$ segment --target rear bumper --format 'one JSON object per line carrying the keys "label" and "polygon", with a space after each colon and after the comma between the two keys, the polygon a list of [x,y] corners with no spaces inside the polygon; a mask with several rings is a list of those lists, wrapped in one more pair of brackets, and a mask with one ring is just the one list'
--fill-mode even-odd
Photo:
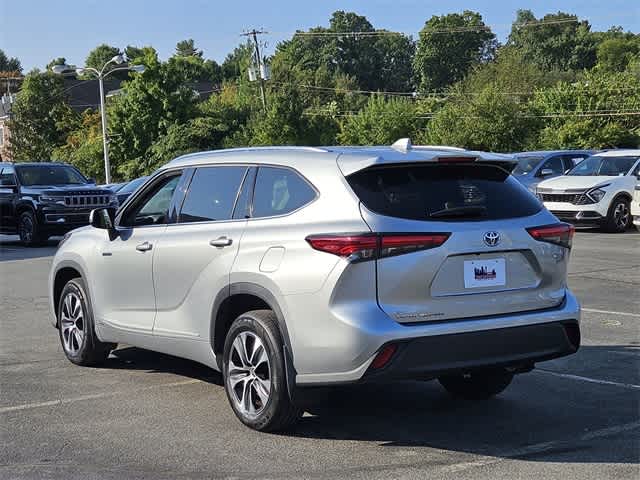
{"label": "rear bumper", "polygon": [[[386,315],[377,305],[358,312],[350,310],[342,322],[348,321],[348,328],[343,329],[338,336],[331,335],[332,343],[323,345],[322,352],[313,356],[313,362],[304,363],[293,337],[294,362],[297,372],[296,383],[301,386],[344,384],[400,378],[435,377],[444,373],[461,372],[492,366],[527,367],[536,362],[571,354],[577,350],[580,341],[572,342],[564,326],[570,324],[579,337],[580,306],[575,296],[567,289],[565,297],[560,305],[546,309],[449,321],[400,324]],[[398,348],[388,364],[376,372],[370,366],[378,354],[387,344],[395,344]],[[300,371],[299,365],[311,365],[307,371]],[[316,333],[314,337],[317,344],[323,339]]]}
{"label": "rear bumper", "polygon": [[484,368],[495,367],[512,368],[517,371],[528,370],[537,362],[565,356],[577,352],[580,342],[580,333],[578,321],[565,321],[484,331],[419,338],[398,344],[398,348],[388,365],[378,370],[368,369],[361,381],[366,382],[385,381],[393,379],[412,378],[431,379],[447,374],[462,373]]}

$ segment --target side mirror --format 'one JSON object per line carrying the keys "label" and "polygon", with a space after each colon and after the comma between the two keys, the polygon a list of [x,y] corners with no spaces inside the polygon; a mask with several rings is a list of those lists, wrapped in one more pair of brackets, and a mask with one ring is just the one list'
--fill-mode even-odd
{"label": "side mirror", "polygon": [[111,239],[115,238],[116,231],[114,225],[115,209],[111,208],[99,208],[91,211],[89,217],[89,222],[91,226],[95,228],[108,230]]}
{"label": "side mirror", "polygon": [[551,169],[545,168],[540,171],[540,175],[541,177],[545,177],[550,176],[554,174],[554,171]]}

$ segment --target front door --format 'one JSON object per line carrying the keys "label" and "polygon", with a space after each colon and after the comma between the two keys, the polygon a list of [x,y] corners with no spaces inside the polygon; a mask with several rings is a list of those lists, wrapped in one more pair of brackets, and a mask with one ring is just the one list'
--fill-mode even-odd
{"label": "front door", "polygon": [[2,167],[0,165],[0,231],[9,232],[14,232],[17,225],[15,214],[15,201],[17,194],[17,189],[15,176],[13,167],[6,166]]}
{"label": "front door", "polygon": [[114,328],[142,333],[151,333],[155,317],[156,301],[152,276],[154,255],[162,241],[165,230],[171,221],[169,210],[182,172],[170,172],[148,185],[118,218],[117,225],[118,235],[113,239],[109,239],[107,234],[98,248],[98,264],[95,269],[97,279],[95,293],[97,310],[95,314],[99,322],[103,322]]}
{"label": "front door", "polygon": [[253,185],[253,170],[245,166],[202,166],[196,169],[187,190],[177,222],[168,226],[163,240],[156,251],[154,261],[154,280],[157,299],[157,314],[153,331],[155,335],[186,338],[208,342],[212,303],[217,293],[228,287],[231,268],[236,257],[246,223],[245,214],[247,196],[239,193],[242,183],[250,190]]}

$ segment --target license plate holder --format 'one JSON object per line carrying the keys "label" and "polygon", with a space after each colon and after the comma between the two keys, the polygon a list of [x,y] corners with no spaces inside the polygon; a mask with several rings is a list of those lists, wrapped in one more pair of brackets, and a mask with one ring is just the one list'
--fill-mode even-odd
{"label": "license plate holder", "polygon": [[506,286],[506,266],[504,258],[495,258],[493,259],[483,259],[464,261],[464,283],[465,289],[487,287]]}

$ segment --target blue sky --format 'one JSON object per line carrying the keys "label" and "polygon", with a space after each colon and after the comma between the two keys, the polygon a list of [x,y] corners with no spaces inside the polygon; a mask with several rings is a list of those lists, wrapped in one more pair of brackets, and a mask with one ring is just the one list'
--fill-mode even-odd
{"label": "blue sky", "polygon": [[0,0],[0,47],[10,56],[18,56],[26,72],[34,67],[42,68],[53,58],[64,55],[71,64],[82,65],[88,52],[102,42],[123,48],[129,44],[140,46],[153,45],[163,59],[171,55],[177,41],[192,37],[207,57],[220,61],[241,41],[239,33],[253,27],[263,28],[273,33],[264,37],[268,44],[267,53],[271,53],[278,41],[289,37],[292,31],[327,24],[331,12],[340,9],[356,12],[367,17],[375,27],[404,32],[415,36],[430,16],[470,9],[480,12],[501,41],[506,39],[517,8],[529,8],[538,16],[560,10],[577,14],[580,18],[589,20],[595,30],[606,30],[612,25],[620,25],[626,30],[640,32],[640,2],[632,0],[542,0],[525,2],[454,0],[444,1],[418,0],[317,0],[313,1],[277,0],[239,0],[233,1],[189,0]]}

